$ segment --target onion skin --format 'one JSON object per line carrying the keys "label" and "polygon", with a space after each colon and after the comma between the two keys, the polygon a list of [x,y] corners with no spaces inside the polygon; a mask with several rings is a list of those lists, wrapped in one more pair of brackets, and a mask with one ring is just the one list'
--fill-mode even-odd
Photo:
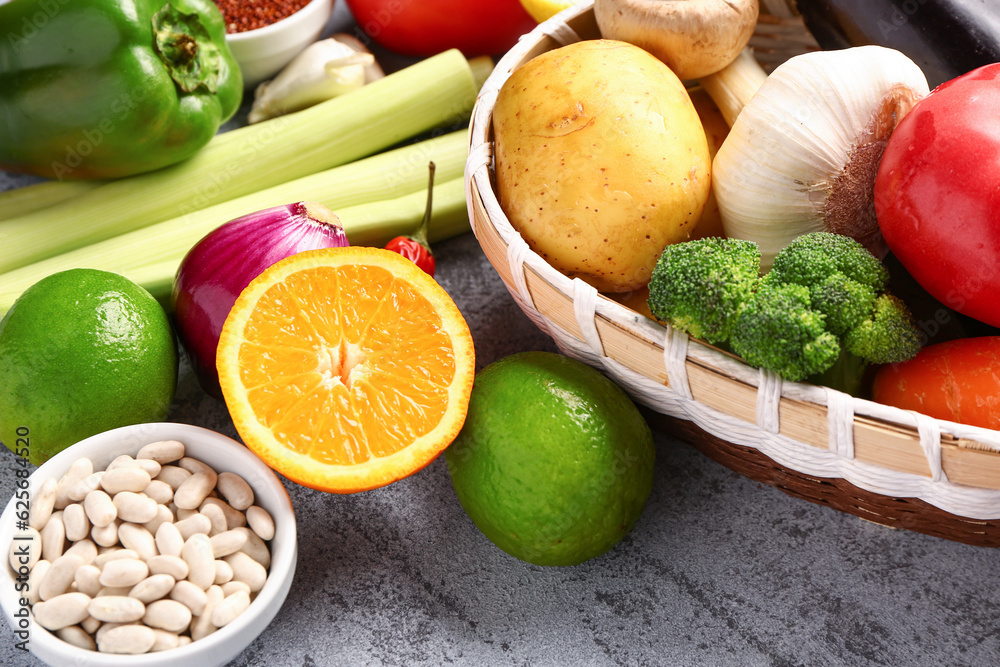
{"label": "onion skin", "polygon": [[202,387],[209,395],[221,399],[215,360],[219,336],[226,318],[242,290],[258,275],[275,262],[300,252],[313,249],[349,246],[348,239],[336,215],[324,205],[312,202],[299,202],[266,209],[237,218],[221,225],[192,247],[182,261],[175,278],[171,297],[177,333]]}

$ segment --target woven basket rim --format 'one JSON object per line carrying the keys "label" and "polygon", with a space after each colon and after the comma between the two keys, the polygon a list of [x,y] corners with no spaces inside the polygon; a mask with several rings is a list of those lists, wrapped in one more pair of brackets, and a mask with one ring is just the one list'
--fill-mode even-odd
{"label": "woven basket rim", "polygon": [[[960,516],[979,519],[1000,518],[1000,431],[940,420],[804,383],[781,382],[779,407],[787,403],[810,406],[826,415],[836,396],[842,409],[846,400],[853,413],[851,432],[877,433],[888,441],[907,441],[911,455],[915,449],[926,458],[903,461],[899,472],[927,479],[919,493],[891,493],[902,496],[910,495]],[[499,88],[517,66],[529,58],[573,40],[577,28],[592,22],[593,0],[587,0],[561,12],[521,38],[517,45],[502,57],[480,93],[469,128],[470,156],[465,172],[469,213],[477,237],[486,252],[487,235],[495,232],[509,254],[511,246],[525,243],[501,210],[491,176],[492,160],[492,108]],[[588,286],[555,270],[530,248],[520,256],[526,275],[531,271],[579,310],[581,300],[593,300],[594,331],[616,328],[641,344],[665,351],[670,329],[599,293],[588,295]],[[688,341],[684,366],[709,369],[761,394],[765,375],[732,356],[692,338]],[[527,277],[508,279],[488,251],[487,256],[521,306],[526,307],[518,297],[526,289]],[[971,509],[965,505],[969,495],[980,495],[981,505]],[[962,496],[958,504],[940,496],[938,488],[948,488],[945,494]],[[775,460],[795,471],[801,468],[798,461]],[[533,317],[544,330],[553,326],[553,320],[542,316],[542,322]],[[927,448],[928,433],[937,439],[937,451]],[[670,389],[670,385],[644,372],[646,378]],[[603,355],[602,342],[589,336]],[[877,467],[894,472],[894,466],[881,464]],[[823,445],[799,443],[819,450]],[[544,287],[535,280],[536,290]],[[632,394],[636,388],[625,386]]]}

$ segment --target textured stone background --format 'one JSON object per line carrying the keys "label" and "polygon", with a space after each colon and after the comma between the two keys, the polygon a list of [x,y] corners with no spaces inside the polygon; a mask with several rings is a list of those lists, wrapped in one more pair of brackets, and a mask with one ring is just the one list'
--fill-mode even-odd
{"label": "textured stone background", "polygon": [[[712,462],[664,432],[656,432],[657,459],[654,491],[635,530],[610,553],[574,568],[544,568],[519,562],[493,547],[467,518],[455,498],[442,458],[412,477],[383,489],[350,496],[327,495],[286,482],[297,512],[300,553],[295,581],[279,617],[232,664],[238,667],[336,665],[526,665],[845,666],[981,666],[997,664],[1000,653],[1000,552],[890,529],[796,499],[748,480]],[[438,246],[439,279],[468,319],[476,344],[478,368],[521,349],[556,349],[518,309],[468,233]],[[185,361],[172,420],[206,426],[237,437],[221,403],[202,395]],[[8,627],[0,625],[0,665],[26,666],[42,664],[16,650]],[[4,448],[0,453],[0,499],[13,495],[13,456]],[[0,173],[0,190],[30,181]],[[341,8],[333,20],[349,21]]]}

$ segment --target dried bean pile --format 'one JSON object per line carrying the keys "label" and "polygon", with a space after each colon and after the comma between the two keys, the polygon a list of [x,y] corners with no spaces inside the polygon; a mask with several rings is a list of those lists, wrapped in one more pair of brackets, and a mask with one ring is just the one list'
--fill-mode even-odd
{"label": "dried bean pile", "polygon": [[[46,479],[33,499],[28,530],[18,534],[19,538],[29,537],[28,599],[36,622],[72,645],[110,653],[138,654],[177,647],[206,636],[229,623],[246,610],[265,583],[270,562],[269,540],[274,536],[274,522],[266,510],[254,504],[254,492],[243,478],[230,472],[218,473],[205,463],[185,455],[183,442],[165,441],[148,444],[133,457],[118,456],[104,471],[95,471],[89,458],[77,459],[60,480]],[[12,544],[9,565],[17,571]]]}

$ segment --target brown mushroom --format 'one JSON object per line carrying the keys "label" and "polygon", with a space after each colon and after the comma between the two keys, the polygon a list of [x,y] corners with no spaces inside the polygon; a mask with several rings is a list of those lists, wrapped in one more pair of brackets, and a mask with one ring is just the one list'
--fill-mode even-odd
{"label": "brown mushroom", "polygon": [[750,40],[758,17],[759,7],[758,0],[594,0],[594,15],[603,37],[629,42],[647,50],[665,63],[683,80],[697,79],[717,72],[733,61]]}

